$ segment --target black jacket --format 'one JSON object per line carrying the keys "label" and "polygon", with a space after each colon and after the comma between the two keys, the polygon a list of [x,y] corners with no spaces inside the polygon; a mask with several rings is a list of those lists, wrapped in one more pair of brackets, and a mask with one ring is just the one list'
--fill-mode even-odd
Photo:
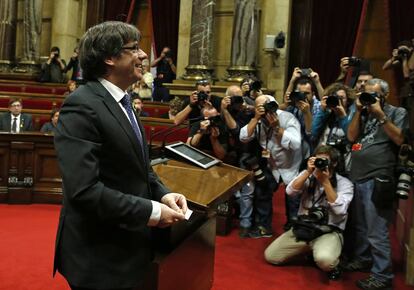
{"label": "black jacket", "polygon": [[[20,122],[20,132],[28,131],[32,131],[33,127],[32,116],[29,114],[22,113],[21,115]],[[4,113],[0,118],[0,131],[12,132],[11,131],[11,114],[9,111],[8,113]]]}
{"label": "black jacket", "polygon": [[[152,209],[150,199],[159,201],[163,195],[169,192],[149,166],[148,149],[144,148],[144,156],[130,123],[120,106],[103,86],[98,82],[89,82],[72,93],[65,102],[60,112],[59,120],[55,134],[55,144],[63,180],[63,206],[61,212],[56,242],[55,267],[72,285],[88,288],[127,288],[137,286],[143,277],[151,258],[150,230],[147,225]],[[139,123],[145,143],[144,131]]]}

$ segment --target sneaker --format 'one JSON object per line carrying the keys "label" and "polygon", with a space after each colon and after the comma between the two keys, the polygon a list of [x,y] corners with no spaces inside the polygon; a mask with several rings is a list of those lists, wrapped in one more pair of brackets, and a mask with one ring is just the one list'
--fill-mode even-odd
{"label": "sneaker", "polygon": [[361,289],[366,290],[392,290],[392,283],[390,282],[383,282],[371,276],[370,277],[356,281],[356,285]]}
{"label": "sneaker", "polygon": [[247,238],[249,237],[249,233],[251,229],[250,227],[240,227],[239,230],[239,237],[242,238]]}
{"label": "sneaker", "polygon": [[271,230],[269,230],[262,226],[256,226],[258,227],[249,232],[249,237],[252,238],[265,238],[272,237],[273,234]]}
{"label": "sneaker", "polygon": [[327,273],[327,276],[329,280],[335,281],[340,279],[342,275],[342,272],[340,268],[339,267],[335,267],[335,268]]}
{"label": "sneaker", "polygon": [[362,262],[358,260],[351,260],[347,262],[342,264],[341,267],[343,271],[348,272],[364,272],[369,273],[371,268],[372,264],[371,262]]}

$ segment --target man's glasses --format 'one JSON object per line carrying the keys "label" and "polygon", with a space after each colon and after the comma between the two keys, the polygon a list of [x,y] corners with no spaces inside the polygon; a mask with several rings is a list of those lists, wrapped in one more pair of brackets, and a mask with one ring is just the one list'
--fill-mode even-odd
{"label": "man's glasses", "polygon": [[122,49],[125,50],[131,50],[131,52],[136,53],[141,49],[139,48],[138,44],[135,44],[131,46],[123,46]]}

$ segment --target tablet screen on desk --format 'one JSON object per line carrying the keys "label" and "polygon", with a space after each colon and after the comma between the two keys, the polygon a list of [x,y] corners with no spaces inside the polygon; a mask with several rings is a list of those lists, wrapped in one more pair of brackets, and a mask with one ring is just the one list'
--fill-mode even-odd
{"label": "tablet screen on desk", "polygon": [[187,144],[182,142],[178,142],[178,143],[167,145],[166,148],[171,151],[199,166],[206,169],[216,164],[221,162],[221,161],[195,148]]}

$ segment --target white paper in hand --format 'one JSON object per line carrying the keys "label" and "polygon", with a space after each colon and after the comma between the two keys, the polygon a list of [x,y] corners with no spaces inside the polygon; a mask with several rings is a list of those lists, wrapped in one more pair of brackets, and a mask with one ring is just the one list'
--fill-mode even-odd
{"label": "white paper in hand", "polygon": [[191,209],[187,208],[187,210],[185,214],[185,219],[188,220],[189,220],[189,219],[191,216],[193,212]]}

